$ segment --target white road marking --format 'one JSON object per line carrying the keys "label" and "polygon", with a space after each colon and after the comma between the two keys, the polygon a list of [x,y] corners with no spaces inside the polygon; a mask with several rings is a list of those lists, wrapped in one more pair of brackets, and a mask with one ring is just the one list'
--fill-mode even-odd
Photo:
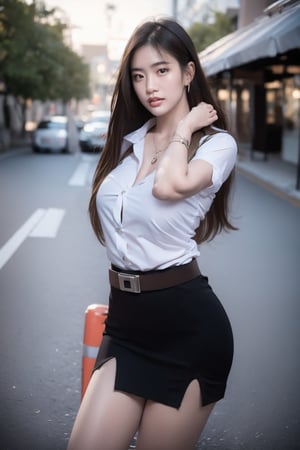
{"label": "white road marking", "polygon": [[63,209],[49,208],[46,213],[42,218],[35,228],[30,232],[29,237],[33,237],[55,238],[59,227],[65,214],[65,210]]}
{"label": "white road marking", "polygon": [[88,175],[90,168],[90,163],[85,161],[82,161],[78,166],[73,174],[69,180],[68,184],[71,186],[84,186],[86,183]]}
{"label": "white road marking", "polygon": [[37,209],[29,218],[14,234],[4,245],[0,250],[0,270],[8,261],[22,244],[28,236],[33,237],[38,237],[53,238],[56,236],[57,232],[65,213],[65,209],[48,208],[50,209]]}
{"label": "white road marking", "polygon": [[41,209],[37,209],[30,217],[17,231],[6,243],[0,250],[0,269],[2,268],[15,252],[23,242],[32,230],[45,214],[47,210]]}

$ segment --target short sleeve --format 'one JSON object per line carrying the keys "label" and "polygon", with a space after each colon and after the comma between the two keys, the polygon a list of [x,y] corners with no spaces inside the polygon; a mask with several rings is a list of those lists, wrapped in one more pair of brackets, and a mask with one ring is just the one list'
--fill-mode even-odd
{"label": "short sleeve", "polygon": [[204,160],[211,164],[213,168],[212,185],[207,188],[206,191],[216,193],[229,176],[235,165],[237,154],[237,144],[234,138],[228,132],[219,132],[208,137],[206,136],[200,140],[200,145],[193,159],[196,160]]}

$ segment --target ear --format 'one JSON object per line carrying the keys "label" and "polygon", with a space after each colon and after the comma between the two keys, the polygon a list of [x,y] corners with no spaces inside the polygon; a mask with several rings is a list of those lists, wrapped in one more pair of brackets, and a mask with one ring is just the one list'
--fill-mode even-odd
{"label": "ear", "polygon": [[195,73],[195,65],[193,61],[189,61],[191,62],[188,62],[184,70],[184,82],[187,87],[192,81],[194,77]]}

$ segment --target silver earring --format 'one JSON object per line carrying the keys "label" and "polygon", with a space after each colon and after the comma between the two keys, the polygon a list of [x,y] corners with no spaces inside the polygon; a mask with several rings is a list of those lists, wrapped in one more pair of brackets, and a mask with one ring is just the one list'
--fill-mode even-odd
{"label": "silver earring", "polygon": [[187,86],[187,92],[189,95],[190,91],[190,82]]}

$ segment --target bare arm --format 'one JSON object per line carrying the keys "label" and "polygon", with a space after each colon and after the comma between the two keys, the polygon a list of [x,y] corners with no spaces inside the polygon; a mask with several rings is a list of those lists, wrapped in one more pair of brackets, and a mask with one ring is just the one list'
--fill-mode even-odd
{"label": "bare arm", "polygon": [[153,195],[159,199],[172,200],[180,199],[194,194],[211,185],[213,168],[208,162],[199,160],[192,161],[188,163],[188,144],[193,133],[203,127],[212,124],[217,118],[216,112],[211,105],[202,102],[188,113],[185,118],[178,123],[174,137],[171,141],[160,162],[155,176],[153,188]]}

